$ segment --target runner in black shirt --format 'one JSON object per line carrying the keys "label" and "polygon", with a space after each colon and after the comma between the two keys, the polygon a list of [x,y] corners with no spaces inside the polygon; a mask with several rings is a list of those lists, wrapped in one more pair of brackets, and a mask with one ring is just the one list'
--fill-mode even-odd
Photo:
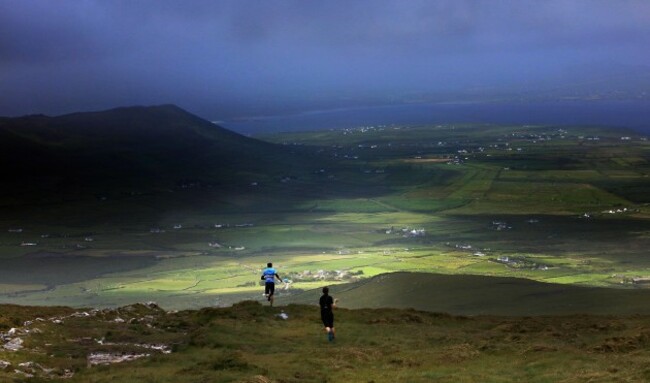
{"label": "runner in black shirt", "polygon": [[338,300],[334,300],[329,294],[329,288],[325,286],[322,290],[323,294],[320,298],[319,303],[321,311],[321,318],[323,323],[325,327],[329,341],[333,341],[335,337],[334,319],[333,312],[333,308],[335,308]]}

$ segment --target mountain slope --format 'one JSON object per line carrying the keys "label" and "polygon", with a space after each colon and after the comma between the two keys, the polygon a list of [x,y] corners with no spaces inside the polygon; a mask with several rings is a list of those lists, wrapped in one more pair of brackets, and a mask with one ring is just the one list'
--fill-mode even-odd
{"label": "mountain slope", "polygon": [[125,186],[171,187],[186,180],[198,179],[204,183],[226,184],[251,182],[238,177],[241,173],[267,174],[295,164],[279,146],[252,139],[224,129],[172,105],[149,107],[129,107],[89,113],[77,113],[54,117],[38,115],[15,118],[0,118],[0,166],[4,180],[9,189],[35,191],[58,192],[80,188],[100,190]]}
{"label": "mountain slope", "polygon": [[[559,315],[580,314],[617,315],[650,314],[650,307],[646,304],[650,299],[650,289],[623,289],[584,287],[579,286],[542,283],[526,279],[467,275],[447,275],[420,273],[397,272],[378,276],[355,283],[332,286],[332,295],[340,299],[342,307],[351,308],[379,308],[383,307],[406,308],[437,312],[446,312],[458,315]],[[319,291],[309,291],[297,296],[289,298],[289,302],[306,303],[318,302]]]}

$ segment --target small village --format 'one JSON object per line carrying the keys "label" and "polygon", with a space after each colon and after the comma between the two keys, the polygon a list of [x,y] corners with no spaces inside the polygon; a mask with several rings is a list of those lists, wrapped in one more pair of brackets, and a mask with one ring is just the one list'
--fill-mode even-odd
{"label": "small village", "polygon": [[301,272],[291,273],[287,275],[288,279],[294,283],[298,281],[305,282],[328,281],[336,281],[353,282],[362,278],[363,274],[362,270],[355,271],[337,270],[319,270],[313,271],[309,270],[305,270]]}
{"label": "small village", "polygon": [[495,259],[490,259],[490,261],[503,264],[510,268],[516,269],[520,269],[539,270],[544,271],[549,270],[549,266],[535,262],[523,256],[499,256]]}
{"label": "small village", "polygon": [[[513,269],[519,269],[538,270],[545,271],[550,269],[550,266],[536,262],[524,256],[499,255],[495,257],[494,256],[486,258],[488,261],[501,264]],[[474,257],[486,257],[491,252],[491,248],[478,248],[466,243],[457,243],[453,244],[448,242],[444,245],[468,253]]]}
{"label": "small village", "polygon": [[397,235],[403,238],[409,238],[422,237],[426,235],[426,232],[424,228],[420,228],[404,227],[397,229],[393,226],[389,227],[391,228],[385,229],[380,229],[379,231],[384,233],[387,235]]}

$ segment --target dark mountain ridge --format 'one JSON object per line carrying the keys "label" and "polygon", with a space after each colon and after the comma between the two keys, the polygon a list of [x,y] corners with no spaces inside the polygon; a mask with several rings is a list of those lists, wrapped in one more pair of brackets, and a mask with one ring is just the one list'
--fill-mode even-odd
{"label": "dark mountain ridge", "polygon": [[14,118],[0,118],[0,134],[4,134],[3,146],[8,147],[15,141],[21,140],[26,143],[37,146],[54,148],[68,146],[72,148],[100,146],[110,143],[119,144],[129,147],[134,146],[140,149],[146,149],[148,143],[173,147],[187,142],[206,147],[213,146],[217,139],[220,146],[224,147],[229,144],[269,147],[262,142],[248,138],[220,127],[187,112],[173,105],[149,107],[123,107],[100,112],[76,113],[53,117],[39,115]]}
{"label": "dark mountain ridge", "polygon": [[273,174],[268,164],[277,164],[276,170],[294,163],[280,146],[249,138],[225,129],[191,114],[173,104],[147,107],[125,107],[91,113],[76,113],[53,117],[34,115],[15,118],[0,118],[0,166],[6,187],[3,193],[19,190],[58,192],[73,189],[100,189],[130,186],[170,187],[188,179],[197,179],[213,184],[229,184],[249,181],[238,176],[241,174]]}

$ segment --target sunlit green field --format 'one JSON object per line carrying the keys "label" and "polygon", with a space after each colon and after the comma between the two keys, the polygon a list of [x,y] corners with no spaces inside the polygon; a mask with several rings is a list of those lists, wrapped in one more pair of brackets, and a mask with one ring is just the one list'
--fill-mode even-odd
{"label": "sunlit green field", "polygon": [[346,283],[388,272],[407,271],[462,275],[511,276],[552,283],[623,288],[644,288],[635,278],[650,276],[650,178],[650,144],[637,134],[599,128],[444,126],[432,127],[392,127],[275,135],[261,138],[290,146],[295,152],[319,152],[323,168],[224,194],[217,190],[163,190],[97,199],[94,195],[63,204],[28,206],[5,206],[0,221],[0,256],[5,260],[0,275],[0,301],[39,305],[110,306],[153,300],[170,309],[230,304],[245,299],[263,299],[258,275],[267,262],[273,261],[282,277],[292,281],[278,296],[291,296],[328,284]]}

